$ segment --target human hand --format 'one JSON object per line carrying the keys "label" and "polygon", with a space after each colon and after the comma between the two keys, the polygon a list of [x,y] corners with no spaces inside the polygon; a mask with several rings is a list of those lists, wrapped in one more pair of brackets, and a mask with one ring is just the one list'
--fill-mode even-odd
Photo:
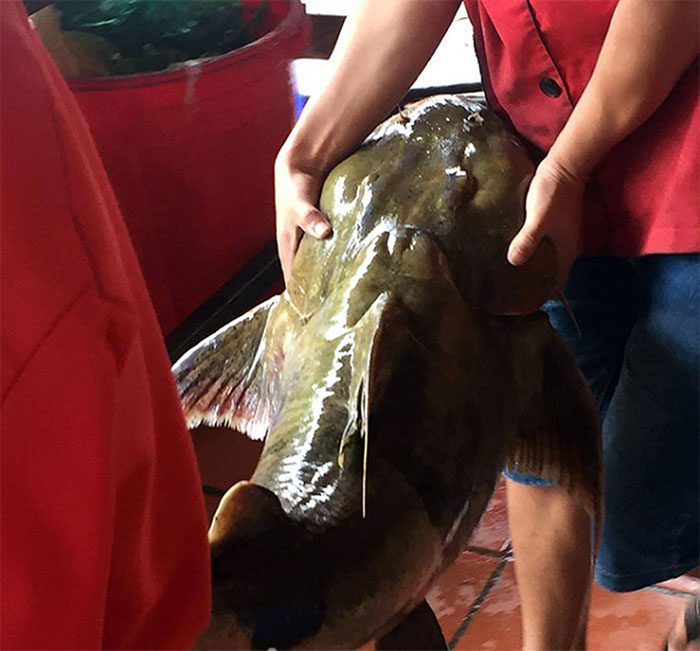
{"label": "human hand", "polygon": [[558,285],[563,288],[574,261],[580,252],[583,199],[586,180],[573,175],[554,159],[548,156],[539,165],[528,189],[525,205],[525,223],[510,244],[507,256],[510,263],[516,266],[522,265],[532,256],[540,243],[546,237],[551,241],[556,251],[558,264]]}
{"label": "human hand", "polygon": [[323,173],[313,170],[306,170],[293,163],[287,153],[281,152],[275,163],[275,196],[277,243],[279,256],[285,281],[288,282],[294,257],[304,232],[321,240],[330,235],[331,227],[326,217],[317,206],[324,178]]}

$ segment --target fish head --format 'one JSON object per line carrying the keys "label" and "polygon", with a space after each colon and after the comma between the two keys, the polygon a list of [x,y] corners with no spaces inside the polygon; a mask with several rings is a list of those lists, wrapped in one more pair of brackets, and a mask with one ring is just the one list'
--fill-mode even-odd
{"label": "fish head", "polygon": [[530,260],[517,268],[509,264],[506,257],[509,244],[524,222],[526,193],[535,168],[524,146],[498,116],[486,110],[483,105],[459,95],[438,95],[410,105],[377,127],[359,150],[339,164],[327,177],[321,196],[321,206],[333,225],[333,236],[324,242],[304,238],[289,290],[298,306],[316,305],[331,291],[338,269],[345,270],[359,258],[359,252],[375,231],[397,232],[403,229],[428,233],[439,242],[450,262],[452,275],[467,304],[475,310],[500,315],[533,313],[555,292],[558,261],[552,243],[545,239]]}
{"label": "fish head", "polygon": [[323,601],[320,595],[320,580],[313,545],[303,527],[289,518],[284,512],[277,497],[268,489],[243,480],[231,488],[221,500],[209,532],[213,591],[212,619],[209,626],[198,642],[198,648],[244,648],[249,649],[292,648],[318,631],[323,624]]}
{"label": "fish head", "polygon": [[556,251],[551,241],[545,238],[525,264],[515,267],[507,261],[507,251],[512,240],[524,224],[526,194],[534,174],[534,165],[524,145],[499,118],[496,114],[471,107],[472,112],[464,118],[462,132],[455,135],[455,148],[464,153],[462,166],[471,182],[455,203],[454,230],[447,245],[459,285],[467,302],[477,309],[493,315],[520,315],[534,313],[547,300],[555,295],[558,270]]}

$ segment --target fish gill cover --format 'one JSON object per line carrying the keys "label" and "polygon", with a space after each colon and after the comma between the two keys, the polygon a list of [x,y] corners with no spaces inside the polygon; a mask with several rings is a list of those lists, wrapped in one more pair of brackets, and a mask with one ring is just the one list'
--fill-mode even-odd
{"label": "fish gill cover", "polygon": [[108,52],[105,63],[108,75],[119,75],[158,71],[180,62],[223,54],[246,45],[256,38],[256,29],[265,16],[268,0],[262,0],[253,11],[241,0],[57,0],[54,5],[60,13],[61,30],[87,38],[100,39]]}

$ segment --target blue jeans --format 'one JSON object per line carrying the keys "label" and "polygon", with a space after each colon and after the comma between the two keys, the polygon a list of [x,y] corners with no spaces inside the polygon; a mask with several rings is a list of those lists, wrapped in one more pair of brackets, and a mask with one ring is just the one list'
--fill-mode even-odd
{"label": "blue jeans", "polygon": [[[674,577],[698,565],[699,552],[700,415],[700,254],[678,255],[651,255],[633,259],[611,258],[580,258],[573,267],[565,294],[580,329],[580,334],[560,301],[552,301],[543,306],[552,324],[572,350],[596,398],[603,425],[604,495],[605,515],[595,580],[612,591],[630,591]],[[526,484],[547,485],[545,480],[516,473],[506,473],[509,478]]]}

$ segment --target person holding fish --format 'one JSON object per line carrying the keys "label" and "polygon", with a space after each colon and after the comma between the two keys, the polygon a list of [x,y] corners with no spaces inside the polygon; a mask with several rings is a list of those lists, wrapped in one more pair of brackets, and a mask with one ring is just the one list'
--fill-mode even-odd
{"label": "person holding fish", "polygon": [[[546,0],[466,0],[488,102],[531,147],[539,162],[526,197],[524,226],[511,243],[507,259],[516,267],[527,261],[545,238],[555,245],[561,284],[574,312],[575,325],[559,300],[544,304],[551,322],[569,344],[596,397],[603,424],[606,514],[596,568],[596,580],[609,590],[630,591],[680,575],[698,566],[698,369],[700,365],[700,203],[698,69],[700,3],[679,1],[633,0],[564,3]],[[323,179],[400,101],[435,49],[460,4],[459,0],[396,0],[380,3],[362,0],[349,17],[332,56],[333,73],[323,91],[311,100],[276,160],[277,241],[286,279],[302,234],[322,239],[332,235],[331,225],[317,206]],[[508,477],[509,516],[523,616],[523,649],[581,648],[584,644],[591,554],[588,516],[562,488],[514,471]],[[686,649],[699,634],[696,615],[681,617],[668,638],[669,649]]]}

